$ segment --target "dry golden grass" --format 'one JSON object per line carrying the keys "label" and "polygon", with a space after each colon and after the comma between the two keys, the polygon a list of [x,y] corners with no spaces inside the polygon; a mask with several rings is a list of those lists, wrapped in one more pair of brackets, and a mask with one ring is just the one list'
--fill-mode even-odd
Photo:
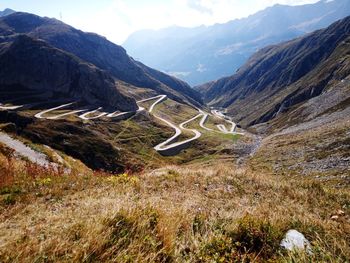
{"label": "dry golden grass", "polygon": [[[346,189],[333,189],[307,178],[278,176],[269,173],[255,172],[246,168],[237,168],[230,163],[220,162],[182,166],[170,166],[155,170],[133,175],[111,175],[104,173],[76,170],[70,175],[54,173],[40,169],[25,169],[27,163],[0,156],[1,178],[11,171],[10,179],[1,188],[0,233],[0,262],[267,262],[344,262],[350,258],[350,225],[349,221],[350,207],[350,192]],[[279,248],[279,243],[286,231],[293,228],[305,234],[312,244],[314,254],[310,256],[303,254],[289,254]],[[329,218],[340,209],[346,213],[335,221]]]}

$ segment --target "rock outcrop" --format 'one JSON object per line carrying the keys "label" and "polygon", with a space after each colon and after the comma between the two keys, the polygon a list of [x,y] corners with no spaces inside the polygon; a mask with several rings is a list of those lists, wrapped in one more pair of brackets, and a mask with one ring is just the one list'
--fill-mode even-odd
{"label": "rock outcrop", "polygon": [[[117,89],[113,78],[105,72],[91,64],[87,63],[72,55],[63,51],[53,47],[41,40],[34,39],[26,35],[19,35],[0,39],[0,81],[1,93],[10,92],[15,99],[20,91],[25,91],[31,95],[36,94],[48,100],[53,100],[64,99],[72,101],[77,100],[81,100],[91,105],[99,105],[107,108],[116,109],[124,111],[132,111],[138,109],[134,99],[122,95]],[[11,96],[5,99],[11,100]]]}

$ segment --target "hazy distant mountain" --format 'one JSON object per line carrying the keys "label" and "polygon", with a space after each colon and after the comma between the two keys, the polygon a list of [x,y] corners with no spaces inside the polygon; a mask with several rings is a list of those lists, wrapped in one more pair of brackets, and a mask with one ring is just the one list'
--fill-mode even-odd
{"label": "hazy distant mountain", "polygon": [[[213,106],[227,108],[229,113],[244,126],[247,126],[269,121],[299,106],[299,111],[293,118],[285,119],[284,122],[289,125],[300,122],[309,117],[308,114],[299,114],[307,111],[313,115],[331,111],[349,106],[350,94],[350,16],[333,24],[327,28],[284,43],[267,47],[254,54],[238,72],[232,76],[223,78],[198,87],[204,95],[206,101]],[[318,97],[311,106],[310,99]]]}
{"label": "hazy distant mountain", "polygon": [[1,11],[0,12],[0,17],[8,15],[17,12],[11,9],[7,8],[5,10]]}
{"label": "hazy distant mountain", "polygon": [[193,85],[199,84],[233,74],[253,53],[264,46],[281,42],[327,26],[336,21],[350,14],[350,0],[324,0],[314,4],[295,6],[275,5],[246,18],[232,21],[207,27],[203,26],[194,28],[173,27],[155,31],[151,30],[144,30],[132,34],[123,45],[133,57],[152,67],[175,75]]}
{"label": "hazy distant mountain", "polygon": [[42,39],[52,46],[76,56],[82,60],[93,64],[100,69],[104,70],[116,79],[123,81],[138,87],[151,89],[159,93],[168,95],[169,97],[179,101],[187,101],[197,105],[200,101],[199,94],[191,88],[187,83],[175,78],[154,70],[136,61],[129,57],[123,48],[109,41],[105,38],[96,34],[83,32],[74,28],[55,19],[45,18],[30,14],[17,12],[13,14],[0,18],[0,35],[7,36],[21,33],[37,39]]}

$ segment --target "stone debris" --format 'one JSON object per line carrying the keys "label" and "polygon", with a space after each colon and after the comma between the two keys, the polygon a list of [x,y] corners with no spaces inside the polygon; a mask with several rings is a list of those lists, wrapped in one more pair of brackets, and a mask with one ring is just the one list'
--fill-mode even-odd
{"label": "stone debris", "polygon": [[310,255],[312,252],[310,242],[306,239],[304,235],[296,230],[289,230],[286,234],[285,238],[281,241],[280,246],[290,251],[297,250],[306,250]]}

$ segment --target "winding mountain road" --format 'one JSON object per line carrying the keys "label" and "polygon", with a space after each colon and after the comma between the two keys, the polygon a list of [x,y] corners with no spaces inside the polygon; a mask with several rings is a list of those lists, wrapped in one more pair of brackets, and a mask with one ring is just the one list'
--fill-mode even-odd
{"label": "winding mountain road", "polygon": [[[197,139],[202,135],[198,130],[185,128],[184,126],[198,118],[202,116],[202,114],[199,114],[194,117],[184,122],[179,125],[180,128],[176,127],[175,125],[164,119],[158,116],[154,115],[154,116],[167,124],[175,129],[175,134],[170,138],[166,141],[154,147],[155,150],[163,154],[164,155],[174,155],[176,154],[183,149],[188,147],[189,143]],[[181,129],[182,130],[186,130],[191,132],[195,134],[194,135],[193,137],[183,141],[177,142],[172,142],[175,141],[182,133]]]}
{"label": "winding mountain road", "polygon": [[152,112],[155,106],[166,99],[167,99],[167,96],[165,95],[157,95],[159,96],[152,97],[150,98],[137,101],[137,103],[140,103],[150,101],[155,99],[159,99],[158,100],[154,102],[151,106],[148,111],[149,113],[153,113]]}
{"label": "winding mountain road", "polygon": [[[179,128],[175,125],[169,121],[159,116],[154,114],[154,117],[158,119],[167,124],[167,125],[175,130],[175,134],[171,137],[165,141],[155,146],[154,149],[164,155],[172,155],[176,154],[177,151],[181,150],[182,146],[186,146],[189,142],[193,140],[193,138],[190,139],[185,141],[179,142],[174,142],[182,133],[181,129],[183,129],[183,125],[184,125],[189,122],[193,120],[192,119],[180,124],[180,128]],[[168,98],[167,97],[166,95],[160,95],[158,96],[139,101],[137,102],[139,103],[146,102],[152,100],[157,99],[150,107],[148,111],[150,114],[153,111],[155,106]],[[197,131],[196,132],[196,136],[198,135],[197,133],[199,133],[199,137],[202,135]]]}
{"label": "winding mountain road", "polygon": [[209,114],[199,109],[197,110],[203,115],[202,118],[199,123],[200,127],[208,131],[214,131],[214,130],[207,127],[205,127],[205,123],[207,120],[209,116]]}
{"label": "winding mountain road", "polygon": [[[219,132],[227,134],[242,134],[235,131],[236,127],[235,123],[229,119],[221,112],[217,110],[212,110],[211,113],[215,116],[223,120],[231,125],[231,129],[229,131],[224,124],[217,125],[218,131],[212,129],[205,126],[205,123],[210,115],[197,107],[199,114],[185,121],[178,126],[163,118],[153,113],[156,106],[167,99],[167,95],[160,95],[137,101],[139,109],[135,112],[122,112],[116,111],[111,113],[105,112],[100,112],[102,106],[94,110],[82,109],[74,110],[56,115],[44,116],[51,112],[69,107],[77,103],[78,102],[72,102],[48,109],[35,114],[35,118],[41,119],[56,120],[69,115],[78,114],[79,112],[78,118],[85,120],[93,120],[101,118],[101,117],[114,118],[125,116],[146,110],[145,108],[140,106],[141,103],[155,100],[155,102],[149,107],[148,112],[153,114],[153,116],[163,122],[174,130],[175,134],[165,141],[155,146],[154,149],[163,155],[169,156],[170,155],[175,155],[183,149],[187,148],[191,142],[201,137],[202,133],[196,129],[185,128],[186,125],[200,118],[199,124],[202,129],[213,132]],[[177,141],[183,130],[193,133],[195,135],[188,139],[181,141]],[[0,110],[15,110],[23,107],[23,105],[17,106],[3,106],[0,103]]]}
{"label": "winding mountain road", "polygon": [[0,110],[13,110],[18,109],[22,107],[23,107],[23,105],[13,106],[3,106],[1,103],[0,105]]}
{"label": "winding mountain road", "polygon": [[59,119],[66,116],[72,115],[86,111],[85,109],[81,110],[76,110],[65,113],[62,114],[49,117],[46,117],[46,119],[55,120]]}
{"label": "winding mountain road", "polygon": [[34,115],[35,118],[42,119],[47,119],[51,117],[43,117],[43,115],[56,110],[60,109],[65,108],[74,104],[76,102],[70,102],[72,103],[65,104],[52,108],[42,111]]}
{"label": "winding mountain road", "polygon": [[96,116],[91,117],[87,117],[87,116],[95,113],[102,109],[102,107],[100,107],[94,110],[90,111],[89,111],[78,116],[80,118],[84,120],[92,120],[100,118],[107,115],[109,114],[105,112],[103,112]]}
{"label": "winding mountain road", "polygon": [[226,126],[222,124],[218,125],[217,126],[218,129],[224,133],[230,134],[231,133],[235,133],[236,127],[236,123],[228,119],[227,118],[223,113],[217,110],[212,110],[212,114],[225,121],[231,125],[231,129],[229,130],[227,130]]}

